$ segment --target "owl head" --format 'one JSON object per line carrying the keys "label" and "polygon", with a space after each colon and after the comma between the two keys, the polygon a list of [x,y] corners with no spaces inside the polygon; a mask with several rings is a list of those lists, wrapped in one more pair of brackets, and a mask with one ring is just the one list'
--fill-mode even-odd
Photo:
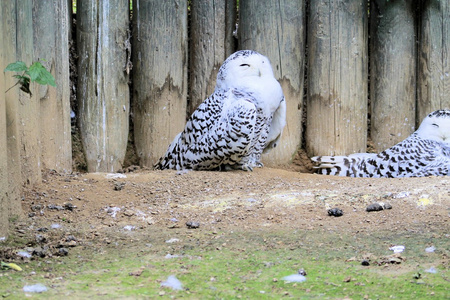
{"label": "owl head", "polygon": [[220,68],[217,76],[216,89],[222,89],[243,87],[250,86],[258,82],[263,82],[266,78],[274,79],[273,71],[268,58],[252,50],[242,50],[234,53],[226,59]]}
{"label": "owl head", "polygon": [[419,128],[416,132],[422,137],[426,139],[437,140],[435,141],[443,142],[450,145],[450,110],[438,110],[429,114],[422,122]]}

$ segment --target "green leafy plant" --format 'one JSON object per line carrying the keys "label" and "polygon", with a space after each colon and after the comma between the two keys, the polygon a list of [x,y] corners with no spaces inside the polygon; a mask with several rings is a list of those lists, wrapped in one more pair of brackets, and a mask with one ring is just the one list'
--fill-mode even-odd
{"label": "green leafy plant", "polygon": [[28,67],[25,63],[21,61],[17,61],[8,65],[5,69],[4,72],[10,71],[15,72],[24,72],[20,75],[14,75],[12,76],[18,79],[17,83],[6,91],[7,92],[16,85],[20,84],[20,89],[31,96],[32,96],[30,89],[30,82],[34,81],[42,85],[50,85],[54,87],[56,86],[55,79],[52,75],[39,61],[34,63]]}

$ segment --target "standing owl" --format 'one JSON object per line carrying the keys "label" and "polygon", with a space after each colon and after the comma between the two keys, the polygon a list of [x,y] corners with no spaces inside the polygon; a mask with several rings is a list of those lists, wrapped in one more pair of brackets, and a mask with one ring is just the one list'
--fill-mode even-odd
{"label": "standing owl", "polygon": [[316,165],[317,173],[323,174],[356,177],[420,177],[433,175],[437,176],[450,175],[450,110],[438,110],[429,114],[422,122],[419,128],[410,136],[401,142],[390,148],[378,154],[364,153],[358,153],[347,156],[316,156],[311,159]]}
{"label": "standing owl", "polygon": [[262,167],[261,154],[275,147],[279,141],[283,129],[286,124],[286,105],[284,96],[280,85],[275,78],[269,60],[264,56],[254,51],[248,50],[241,50],[228,57],[219,69],[214,93],[203,102],[192,114],[182,132],[178,134],[169,146],[167,151],[155,166],[155,169],[163,169],[224,170],[239,169],[250,171],[255,167]]}

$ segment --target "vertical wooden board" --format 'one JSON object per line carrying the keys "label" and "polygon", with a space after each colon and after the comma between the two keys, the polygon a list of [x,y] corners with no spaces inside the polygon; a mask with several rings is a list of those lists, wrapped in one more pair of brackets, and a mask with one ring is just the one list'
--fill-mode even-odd
{"label": "vertical wooden board", "polygon": [[133,46],[132,53],[133,65],[133,105],[135,145],[142,166],[152,167],[165,152],[168,146],[179,132],[183,130],[186,121],[187,69],[187,1],[142,1],[133,1]]}
{"label": "vertical wooden board", "polygon": [[[37,98],[36,87],[37,83],[31,83],[30,88],[32,96],[23,92],[19,92],[19,119],[20,141],[20,155],[21,161],[22,181],[26,184],[34,184],[41,181],[41,157],[39,133],[39,116],[40,112],[39,107],[39,103]],[[33,23],[32,10],[33,6],[31,0],[17,1],[17,22],[16,33],[17,37],[16,50],[17,55],[16,60],[23,61],[29,66],[33,61]]]}
{"label": "vertical wooden board", "polygon": [[77,4],[77,17],[78,73],[78,86],[77,91],[79,123],[82,141],[86,156],[89,172],[114,172],[122,168],[126,150],[129,126],[128,122],[129,110],[129,98],[128,75],[125,69],[127,64],[127,53],[126,42],[128,38],[129,12],[128,0],[101,1],[87,0],[80,0]]}
{"label": "vertical wooden board", "polygon": [[59,172],[71,172],[72,168],[71,134],[70,111],[69,68],[69,35],[70,23],[68,10],[71,9],[67,0],[41,0],[39,1],[33,1],[34,50],[35,60],[39,60],[53,75],[57,84],[56,88],[47,85],[45,86],[39,85],[36,89],[36,95],[39,100],[40,112],[40,142],[42,154],[42,164],[43,168],[53,169]]}
{"label": "vertical wooden board", "polygon": [[371,1],[371,19],[370,23],[371,39],[371,72],[370,81],[371,117],[371,137],[376,150],[383,151],[409,136],[415,129],[416,99],[416,50],[415,27],[415,2],[407,0],[386,1],[382,0]]}
{"label": "vertical wooden board", "polygon": [[308,68],[306,150],[309,156],[320,155],[344,155],[357,152],[365,152],[367,141],[367,124],[368,88],[367,84],[368,72],[368,55],[367,0],[341,0],[335,1],[311,0],[310,5],[308,31]]}
{"label": "vertical wooden board", "polygon": [[[5,88],[5,74],[3,71],[7,65],[5,58],[5,52],[4,47],[0,47],[0,239],[4,238],[8,235],[9,217],[9,197],[8,168],[7,164],[8,160],[7,151],[7,132],[5,96],[5,92],[8,88]],[[3,41],[3,31],[7,29],[0,22],[0,41]],[[3,20],[3,8],[1,3],[0,6],[0,20]]]}
{"label": "vertical wooden board", "polygon": [[[191,5],[190,42],[190,64],[189,68],[190,72],[189,76],[190,80],[189,89],[189,104],[188,113],[191,114],[214,90],[218,70],[225,59],[234,52],[234,46],[232,42],[233,36],[233,32],[229,29],[235,26],[236,5],[235,1],[219,0],[206,1],[202,0],[192,0]],[[234,14],[234,18],[229,16]]]}
{"label": "vertical wooden board", "polygon": [[417,115],[416,126],[420,123],[427,114],[438,109],[450,108],[450,9],[450,2],[439,0],[425,0],[423,4],[419,30],[418,65],[418,88]]}
{"label": "vertical wooden board", "polygon": [[280,1],[240,0],[239,5],[239,48],[255,50],[268,57],[271,62],[275,76],[280,82],[286,99],[287,113],[287,122],[279,146],[263,156],[262,160],[265,165],[272,166],[289,163],[301,145],[302,131],[303,89],[305,46],[305,22],[304,1]]}
{"label": "vertical wooden board", "polygon": [[[21,215],[22,211],[20,198],[22,189],[22,166],[20,157],[21,141],[20,137],[19,98],[19,87],[14,87],[4,94],[5,99],[7,146],[8,166],[8,176],[9,188],[8,186],[9,215]],[[17,5],[15,1],[3,1],[0,8],[3,14],[0,20],[3,35],[1,51],[3,52],[5,65],[15,62],[17,59],[16,47],[17,41],[16,29],[17,25]],[[5,87],[7,90],[17,82],[12,76],[13,72],[7,72],[4,77]]]}

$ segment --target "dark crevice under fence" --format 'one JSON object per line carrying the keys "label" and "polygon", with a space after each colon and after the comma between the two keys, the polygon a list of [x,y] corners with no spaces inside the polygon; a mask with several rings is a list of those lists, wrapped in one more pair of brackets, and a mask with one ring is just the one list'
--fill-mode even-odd
{"label": "dark crevice under fence", "polygon": [[[279,148],[262,158],[266,165],[277,166],[289,163],[302,144],[308,156],[326,154],[345,154],[366,151],[368,132],[375,148],[381,151],[408,136],[427,113],[440,108],[450,108],[450,3],[442,0],[370,0],[298,0],[294,1],[240,0],[238,9],[236,2],[224,0],[161,1],[133,0],[131,19],[129,0],[96,1],[92,0],[77,0],[76,34],[72,35],[72,0],[19,0],[0,2],[0,66],[3,70],[8,64],[19,60],[29,64],[39,59],[56,78],[57,88],[31,84],[32,98],[15,88],[5,93],[15,83],[11,73],[0,72],[0,237],[6,235],[9,217],[20,214],[20,199],[23,185],[41,182],[41,169],[53,169],[59,172],[72,172],[71,107],[70,98],[76,96],[75,114],[86,159],[88,171],[114,172],[123,168],[130,128],[133,128],[134,148],[141,165],[151,167],[183,126],[187,117],[213,90],[218,69],[225,58],[237,49],[255,49],[270,58],[276,78],[280,81],[287,100],[287,125]],[[77,72],[78,78],[76,88],[70,82],[69,43],[76,39]]]}

